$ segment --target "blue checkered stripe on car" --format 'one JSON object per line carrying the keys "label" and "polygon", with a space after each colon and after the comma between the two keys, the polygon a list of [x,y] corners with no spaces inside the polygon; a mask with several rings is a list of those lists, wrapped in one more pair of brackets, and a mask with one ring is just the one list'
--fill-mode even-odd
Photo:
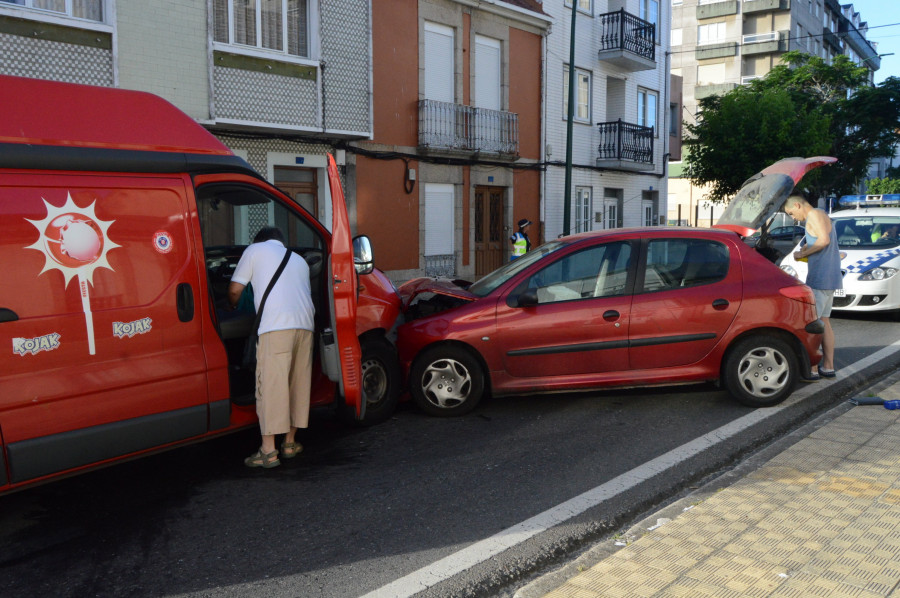
{"label": "blue checkered stripe on car", "polygon": [[892,259],[900,255],[900,248],[879,252],[866,257],[847,267],[846,271],[850,273],[860,273],[872,268],[880,266]]}

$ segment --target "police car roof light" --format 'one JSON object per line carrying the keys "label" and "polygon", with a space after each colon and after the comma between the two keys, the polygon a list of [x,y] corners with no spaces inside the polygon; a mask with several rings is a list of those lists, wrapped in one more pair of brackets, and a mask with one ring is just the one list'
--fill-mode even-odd
{"label": "police car roof light", "polygon": [[848,208],[855,207],[883,207],[900,206],[900,194],[884,194],[882,195],[849,195],[843,196],[838,200],[838,204],[842,207]]}

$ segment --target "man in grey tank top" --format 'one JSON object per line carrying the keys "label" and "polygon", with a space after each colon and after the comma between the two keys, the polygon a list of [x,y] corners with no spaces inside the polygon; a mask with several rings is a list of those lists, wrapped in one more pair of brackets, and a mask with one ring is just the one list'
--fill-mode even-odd
{"label": "man in grey tank top", "polygon": [[823,358],[818,368],[813,370],[812,379],[817,379],[821,376],[829,378],[835,377],[834,362],[835,336],[830,322],[830,315],[833,303],[834,291],[842,288],[842,277],[837,238],[831,220],[826,212],[812,206],[802,195],[791,195],[786,202],[784,211],[796,221],[805,221],[805,243],[793,256],[796,261],[808,261],[808,271],[805,283],[814,290],[816,301],[817,315],[822,319],[825,328],[822,341]]}

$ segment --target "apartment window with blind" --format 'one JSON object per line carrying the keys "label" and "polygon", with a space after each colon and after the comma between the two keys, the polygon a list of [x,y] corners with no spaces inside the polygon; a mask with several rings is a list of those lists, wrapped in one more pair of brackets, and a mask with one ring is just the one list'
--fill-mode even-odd
{"label": "apartment window with blind", "polygon": [[310,58],[309,28],[310,14],[310,0],[214,0],[215,41],[234,46],[279,53],[289,56],[304,58]]}
{"label": "apartment window with blind", "polygon": [[[576,68],[575,95],[575,106],[574,121],[590,122],[591,106],[591,92],[590,73]],[[564,64],[563,79],[563,117],[568,119],[569,93],[569,66]]]}
{"label": "apartment window with blind", "polygon": [[658,136],[657,123],[657,114],[658,92],[640,89],[638,91],[638,105],[637,107],[638,125],[654,128],[654,136]]}
{"label": "apartment window with blind", "polygon": [[0,6],[13,5],[33,10],[37,13],[52,15],[64,15],[75,18],[100,22],[104,22],[103,0],[0,0]]}

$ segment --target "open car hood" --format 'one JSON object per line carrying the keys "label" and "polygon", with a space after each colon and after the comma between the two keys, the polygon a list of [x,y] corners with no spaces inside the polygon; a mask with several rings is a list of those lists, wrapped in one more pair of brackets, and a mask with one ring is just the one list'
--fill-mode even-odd
{"label": "open car hood", "polygon": [[407,282],[400,286],[398,290],[402,301],[404,310],[411,305],[417,296],[427,293],[437,295],[441,295],[468,301],[473,301],[479,298],[470,292],[464,289],[462,285],[468,286],[467,281],[445,279],[425,278],[418,278]]}
{"label": "open car hood", "polygon": [[760,229],[764,224],[782,208],[786,200],[806,173],[820,166],[837,162],[836,157],[818,156],[809,158],[789,158],[783,159],[769,166],[746,181],[737,194],[730,202],[714,227],[733,231],[745,237]]}

